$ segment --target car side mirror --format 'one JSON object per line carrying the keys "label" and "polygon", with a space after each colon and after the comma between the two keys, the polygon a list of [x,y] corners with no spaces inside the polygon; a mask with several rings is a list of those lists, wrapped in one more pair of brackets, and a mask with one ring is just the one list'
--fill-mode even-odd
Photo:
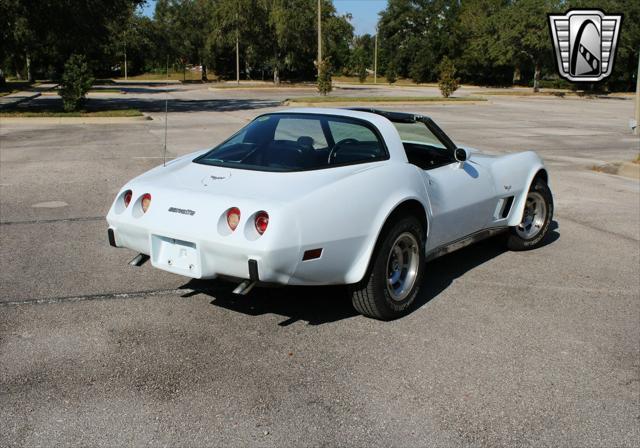
{"label": "car side mirror", "polygon": [[454,156],[455,160],[459,162],[463,162],[467,160],[468,156],[466,150],[462,148],[456,148],[454,152]]}

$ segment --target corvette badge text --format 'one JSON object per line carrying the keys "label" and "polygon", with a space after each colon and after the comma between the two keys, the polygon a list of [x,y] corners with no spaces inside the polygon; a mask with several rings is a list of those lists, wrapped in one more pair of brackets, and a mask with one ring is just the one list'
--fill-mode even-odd
{"label": "corvette badge text", "polygon": [[554,46],[558,70],[560,76],[572,82],[596,82],[604,79],[611,75],[613,67],[619,32],[622,20],[622,14],[608,15],[599,10],[579,10],[569,10],[565,15],[552,14],[548,15],[551,34]]}
{"label": "corvette badge text", "polygon": [[192,216],[195,214],[195,210],[177,208],[175,207],[171,207],[167,210],[170,212],[175,213]]}

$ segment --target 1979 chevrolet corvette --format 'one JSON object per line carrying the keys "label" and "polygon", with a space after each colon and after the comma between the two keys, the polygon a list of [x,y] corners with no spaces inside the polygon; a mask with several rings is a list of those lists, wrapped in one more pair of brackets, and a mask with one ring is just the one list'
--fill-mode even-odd
{"label": "1979 chevrolet corvette", "polygon": [[418,293],[427,261],[503,231],[509,249],[520,250],[540,247],[548,232],[553,213],[553,200],[548,184],[548,174],[540,158],[533,151],[496,156],[482,154],[473,149],[458,147],[428,116],[366,109],[306,109],[289,110],[259,116],[219,146],[175,159],[128,182],[118,194],[107,216],[109,244],[140,252],[131,264],[140,264],[150,258],[154,267],[189,277],[208,279],[228,277],[241,282],[234,292],[245,295],[255,284],[314,285],[345,284],[351,289],[353,305],[361,314],[380,319],[393,319],[408,312]]}

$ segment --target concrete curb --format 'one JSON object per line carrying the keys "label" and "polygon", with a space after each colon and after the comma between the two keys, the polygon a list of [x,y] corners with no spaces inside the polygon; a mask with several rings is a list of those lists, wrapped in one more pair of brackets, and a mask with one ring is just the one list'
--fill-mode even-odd
{"label": "concrete curb", "polygon": [[444,100],[440,101],[434,100],[432,101],[405,101],[373,102],[345,101],[347,102],[307,102],[285,101],[281,104],[284,106],[297,107],[319,107],[328,108],[348,106],[394,106],[417,105],[427,105],[431,104],[436,105],[468,105],[472,104],[476,105],[489,103],[489,100],[480,100],[448,101]]}
{"label": "concrete curb", "polygon": [[134,85],[142,85],[146,84],[156,86],[162,86],[166,84],[182,84],[182,81],[178,80],[128,80],[120,79],[122,80],[112,79],[113,83],[116,85],[125,85],[129,84]]}
{"label": "concrete curb", "polygon": [[260,91],[267,91],[271,92],[276,91],[280,89],[285,90],[310,90],[315,91],[318,89],[314,86],[254,86],[244,86],[231,86],[225,87],[221,86],[217,87],[208,87],[207,90],[216,92],[223,91],[243,90]]}

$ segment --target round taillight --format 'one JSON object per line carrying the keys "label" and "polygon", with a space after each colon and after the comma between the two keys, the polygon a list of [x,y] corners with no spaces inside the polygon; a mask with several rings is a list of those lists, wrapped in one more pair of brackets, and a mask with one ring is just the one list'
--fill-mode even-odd
{"label": "round taillight", "polygon": [[132,192],[131,190],[127,190],[124,194],[123,199],[125,207],[126,208],[130,204],[132,197]]}
{"label": "round taillight", "polygon": [[241,215],[240,210],[236,207],[232,207],[234,208],[230,208],[227,212],[227,223],[229,227],[232,231],[236,231],[235,230],[239,224]]}
{"label": "round taillight", "polygon": [[141,207],[143,212],[146,213],[150,205],[151,201],[151,195],[148,193],[146,193],[142,196],[141,201]]}
{"label": "round taillight", "polygon": [[268,226],[269,220],[269,214],[263,211],[261,211],[256,214],[255,221],[255,227],[257,231],[260,235],[264,234]]}

